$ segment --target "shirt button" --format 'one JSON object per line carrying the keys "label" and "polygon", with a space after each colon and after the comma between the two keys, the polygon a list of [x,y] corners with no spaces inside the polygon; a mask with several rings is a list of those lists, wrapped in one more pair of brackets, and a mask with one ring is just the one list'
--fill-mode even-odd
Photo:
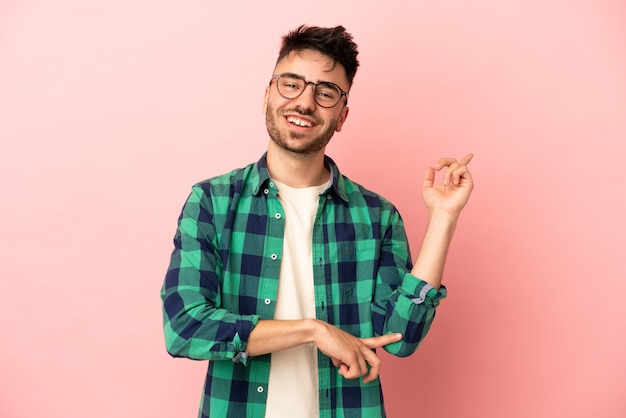
{"label": "shirt button", "polygon": [[333,199],[332,198],[331,194],[327,194],[327,200]]}
{"label": "shirt button", "polygon": [[262,386],[258,386],[257,388],[257,392],[260,393],[261,393],[265,390],[264,389]]}
{"label": "shirt button", "polygon": [[264,302],[266,305],[270,305],[271,304],[271,300],[268,298],[264,300]]}
{"label": "shirt button", "polygon": [[274,183],[271,181],[270,180],[269,185],[270,187],[274,187]]}
{"label": "shirt button", "polygon": [[269,189],[265,188],[267,189],[264,189],[264,194],[266,194],[266,196],[269,192]]}
{"label": "shirt button", "polygon": [[273,254],[270,256],[272,260],[276,260],[278,258],[277,254]]}
{"label": "shirt button", "polygon": [[275,216],[276,219],[281,219],[282,215],[280,213],[276,213]]}

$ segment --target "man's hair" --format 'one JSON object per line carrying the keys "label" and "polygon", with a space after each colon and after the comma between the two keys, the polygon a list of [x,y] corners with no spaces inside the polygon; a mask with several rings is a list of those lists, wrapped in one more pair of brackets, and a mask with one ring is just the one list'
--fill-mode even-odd
{"label": "man's hair", "polygon": [[347,32],[343,26],[339,26],[332,28],[326,28],[302,25],[286,35],[282,38],[282,43],[278,58],[277,63],[289,55],[292,51],[300,51],[308,49],[317,51],[329,57],[336,63],[340,63],[345,70],[350,87],[352,85],[359,63],[357,58],[358,50],[356,43],[353,42],[351,34]]}

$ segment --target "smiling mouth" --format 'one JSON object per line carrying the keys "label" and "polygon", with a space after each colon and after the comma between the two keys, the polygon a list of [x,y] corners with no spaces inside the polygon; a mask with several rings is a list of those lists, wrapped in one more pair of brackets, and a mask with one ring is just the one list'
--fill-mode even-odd
{"label": "smiling mouth", "polygon": [[300,127],[309,127],[307,128],[313,127],[313,122],[298,118],[299,117],[291,116],[287,116],[287,121]]}

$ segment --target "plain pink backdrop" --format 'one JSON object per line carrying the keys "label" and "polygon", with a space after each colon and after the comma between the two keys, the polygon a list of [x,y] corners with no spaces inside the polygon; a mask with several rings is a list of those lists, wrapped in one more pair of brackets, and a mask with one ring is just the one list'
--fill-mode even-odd
{"label": "plain pink backdrop", "polygon": [[418,194],[423,169],[441,156],[475,153],[471,166],[477,186],[459,226],[445,275],[450,297],[441,306],[431,333],[414,356],[400,360],[384,354],[382,378],[390,418],[625,417],[626,376],[626,264],[624,255],[626,199],[623,169],[626,138],[626,4],[617,0],[510,0],[371,2],[318,1],[313,3],[114,0],[4,0],[0,5],[0,236],[0,415],[4,418],[65,417],[196,417],[206,363],[168,357],[162,338],[159,292],[171,249],[177,216],[192,183],[256,160],[268,144],[261,109],[264,88],[271,74],[281,35],[300,24],[345,25],[360,46],[362,65],[350,94],[350,118],[327,150],[346,174],[395,201],[405,219],[415,254],[427,216]]}

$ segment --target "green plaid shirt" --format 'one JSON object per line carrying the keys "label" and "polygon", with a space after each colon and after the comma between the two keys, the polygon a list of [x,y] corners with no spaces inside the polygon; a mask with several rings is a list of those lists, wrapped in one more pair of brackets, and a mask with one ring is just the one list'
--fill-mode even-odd
{"label": "green plaid shirt", "polygon": [[[248,336],[260,319],[273,319],[278,286],[284,234],[284,211],[277,197],[278,190],[269,176],[264,155],[257,163],[194,185],[180,216],[170,264],[162,289],[164,332],[168,352],[173,356],[210,361],[199,416],[215,418],[226,417],[264,417],[270,368],[270,355],[248,358],[246,350]],[[403,340],[386,346],[385,350],[397,356],[408,356],[414,352],[428,331],[435,315],[435,308],[446,294],[445,286],[437,290],[410,274],[412,264],[402,219],[391,203],[341,175],[334,162],[326,156],[325,163],[332,174],[331,186],[321,195],[314,225],[312,248],[316,317],[359,337],[368,337],[396,332],[403,333]],[[379,379],[364,385],[361,379],[348,380],[339,375],[328,356],[318,352],[320,417],[384,417],[383,397]]]}

